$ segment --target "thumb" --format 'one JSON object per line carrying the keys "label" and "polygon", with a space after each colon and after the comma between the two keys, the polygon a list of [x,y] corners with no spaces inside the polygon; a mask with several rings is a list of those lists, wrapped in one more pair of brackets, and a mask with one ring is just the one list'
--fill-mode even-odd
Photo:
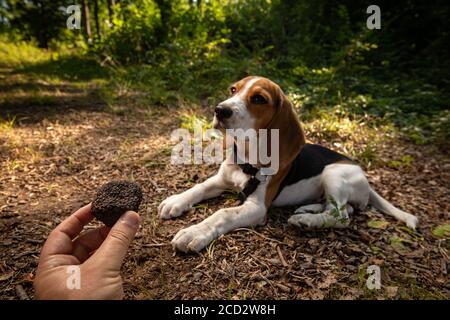
{"label": "thumb", "polygon": [[134,237],[139,227],[140,219],[139,215],[135,212],[129,211],[124,214],[120,218],[111,229],[108,235],[102,244],[92,257],[99,262],[99,266],[104,266],[110,270],[118,271],[119,272],[128,248]]}

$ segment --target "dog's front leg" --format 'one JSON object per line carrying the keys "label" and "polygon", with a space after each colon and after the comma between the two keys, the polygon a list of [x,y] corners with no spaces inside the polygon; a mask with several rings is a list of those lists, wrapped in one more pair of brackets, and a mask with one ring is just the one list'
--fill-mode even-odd
{"label": "dog's front leg", "polygon": [[180,216],[191,208],[195,204],[201,201],[218,196],[225,190],[227,189],[227,184],[223,177],[223,175],[220,170],[217,175],[209,178],[203,182],[182,193],[170,196],[161,203],[158,208],[158,216],[163,219],[168,219]]}
{"label": "dog's front leg", "polygon": [[238,228],[247,227],[251,227],[264,224],[267,209],[264,203],[264,198],[265,190],[257,190],[266,188],[258,187],[254,194],[250,196],[244,204],[235,207],[220,209],[212,215],[198,224],[189,227],[181,230],[177,233],[171,243],[175,249],[184,252],[190,252],[188,251],[198,252],[205,247],[212,241],[222,235]]}
{"label": "dog's front leg", "polygon": [[242,205],[237,207],[221,209],[200,223],[181,230],[176,234],[172,241],[172,244],[175,249],[184,252],[190,252],[188,251],[198,252],[207,246],[212,241],[222,235],[238,228],[255,226],[263,224],[265,219],[266,209],[265,207],[252,202],[247,202]]}

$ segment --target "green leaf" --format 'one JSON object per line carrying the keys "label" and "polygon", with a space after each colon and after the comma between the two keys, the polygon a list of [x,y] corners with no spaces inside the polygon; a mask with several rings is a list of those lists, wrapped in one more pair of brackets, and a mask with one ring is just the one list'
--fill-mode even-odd
{"label": "green leaf", "polygon": [[450,238],[450,225],[448,224],[444,224],[439,226],[432,230],[433,235],[439,238]]}
{"label": "green leaf", "polygon": [[389,239],[390,244],[395,248],[402,249],[404,249],[405,248],[403,244],[403,239],[397,236],[394,236]]}
{"label": "green leaf", "polygon": [[386,229],[389,224],[387,221],[383,220],[371,220],[368,222],[368,226],[372,228],[379,229]]}
{"label": "green leaf", "polygon": [[405,250],[406,248],[404,244],[409,244],[414,243],[410,240],[406,239],[396,236],[392,236],[389,240],[391,246],[400,250]]}

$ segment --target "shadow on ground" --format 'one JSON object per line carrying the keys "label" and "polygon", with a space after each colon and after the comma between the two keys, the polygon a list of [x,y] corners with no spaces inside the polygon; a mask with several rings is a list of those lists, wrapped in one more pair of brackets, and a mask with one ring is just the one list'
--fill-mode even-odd
{"label": "shadow on ground", "polygon": [[43,77],[38,74],[24,73],[18,71],[2,69],[0,72],[0,118],[11,121],[13,118],[16,123],[36,123],[45,119],[52,119],[56,118],[60,115],[75,111],[99,111],[104,110],[107,105],[103,99],[99,95],[98,85],[94,82],[85,81],[74,83],[69,81],[61,80],[42,79]]}

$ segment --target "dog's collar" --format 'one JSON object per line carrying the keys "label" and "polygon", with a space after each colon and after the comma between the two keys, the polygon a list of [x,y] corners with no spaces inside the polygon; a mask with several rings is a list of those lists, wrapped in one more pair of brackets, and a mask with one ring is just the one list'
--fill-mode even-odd
{"label": "dog's collar", "polygon": [[244,163],[242,164],[238,163],[237,151],[237,147],[234,142],[234,161],[241,169],[245,174],[250,175],[250,179],[247,182],[243,190],[239,194],[239,204],[244,203],[247,198],[255,191],[260,183],[266,181],[267,176],[261,174],[260,169],[254,166],[249,163]]}

